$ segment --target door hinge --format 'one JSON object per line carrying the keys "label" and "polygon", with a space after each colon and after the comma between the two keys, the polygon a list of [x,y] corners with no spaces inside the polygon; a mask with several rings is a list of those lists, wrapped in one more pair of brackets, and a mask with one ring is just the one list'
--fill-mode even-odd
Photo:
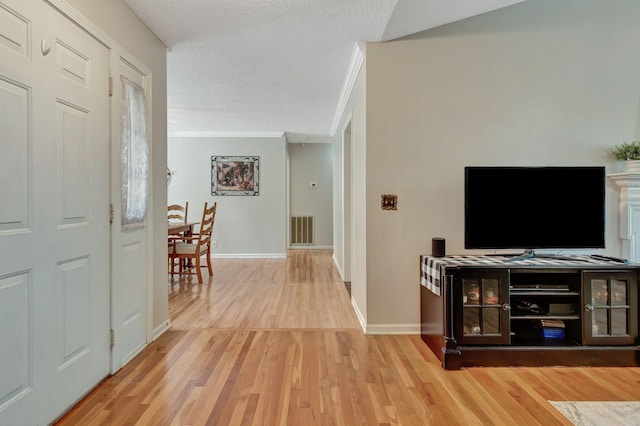
{"label": "door hinge", "polygon": [[108,223],[112,224],[114,220],[114,206],[112,202],[110,205],[110,210],[109,214],[110,220],[109,218],[110,222]]}
{"label": "door hinge", "polygon": [[113,349],[115,344],[115,333],[113,329],[110,329],[110,348]]}
{"label": "door hinge", "polygon": [[109,95],[110,97],[113,96],[113,77],[109,77]]}

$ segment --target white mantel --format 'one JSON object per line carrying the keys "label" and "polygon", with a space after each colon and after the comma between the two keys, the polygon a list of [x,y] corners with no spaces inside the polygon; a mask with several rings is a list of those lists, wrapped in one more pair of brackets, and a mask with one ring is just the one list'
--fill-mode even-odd
{"label": "white mantel", "polygon": [[640,262],[640,171],[626,171],[626,172],[610,174],[607,176],[613,180],[620,189],[619,216],[619,234],[622,241],[622,257],[634,262]]}

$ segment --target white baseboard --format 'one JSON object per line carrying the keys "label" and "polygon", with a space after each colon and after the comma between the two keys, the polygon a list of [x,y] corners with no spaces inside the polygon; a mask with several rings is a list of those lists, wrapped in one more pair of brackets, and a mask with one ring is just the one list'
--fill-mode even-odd
{"label": "white baseboard", "polygon": [[336,257],[334,252],[332,257],[335,265],[337,269],[342,280],[344,281],[344,274],[343,270]]}
{"label": "white baseboard", "polygon": [[333,246],[289,246],[289,250],[333,250]]}
{"label": "white baseboard", "polygon": [[167,320],[161,324],[153,330],[152,337],[152,341],[154,341],[167,331],[167,330],[171,328],[172,324],[171,324],[170,320]]}
{"label": "white baseboard", "polygon": [[221,259],[226,258],[253,258],[278,259],[283,258],[283,259],[287,257],[286,253],[240,253],[236,254],[213,254],[211,258],[217,258]]}
{"label": "white baseboard", "polygon": [[290,251],[291,250],[324,250],[333,249],[333,245],[312,245],[308,246],[300,245],[289,246]]}
{"label": "white baseboard", "polygon": [[364,333],[366,334],[367,327],[366,325],[366,321],[359,308],[354,298],[352,296],[351,301],[351,303],[353,307],[358,320]]}
{"label": "white baseboard", "polygon": [[365,332],[365,334],[370,335],[415,335],[420,334],[420,323],[414,324],[379,324],[367,325]]}

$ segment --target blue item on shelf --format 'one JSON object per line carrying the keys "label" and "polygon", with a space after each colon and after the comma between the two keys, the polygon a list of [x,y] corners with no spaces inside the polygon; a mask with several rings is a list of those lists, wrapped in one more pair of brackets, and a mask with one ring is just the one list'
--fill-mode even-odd
{"label": "blue item on shelf", "polygon": [[544,327],[542,328],[543,336],[544,338],[557,339],[564,339],[565,337],[564,329],[560,328],[552,328]]}

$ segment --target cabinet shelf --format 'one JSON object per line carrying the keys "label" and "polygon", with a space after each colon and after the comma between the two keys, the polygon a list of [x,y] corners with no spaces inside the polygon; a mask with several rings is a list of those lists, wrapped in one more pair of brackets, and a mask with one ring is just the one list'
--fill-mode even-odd
{"label": "cabinet shelf", "polygon": [[464,303],[463,308],[493,308],[498,309],[496,308],[501,308],[501,305],[499,304],[465,304]]}
{"label": "cabinet shelf", "polygon": [[578,343],[569,339],[553,339],[541,337],[533,338],[526,338],[512,337],[511,344],[513,346],[541,347],[573,347],[580,346],[580,343]]}
{"label": "cabinet shelf", "polygon": [[562,320],[576,320],[580,319],[580,315],[514,315],[509,318],[512,320],[547,320],[551,319]]}
{"label": "cabinet shelf", "polygon": [[561,291],[527,290],[513,290],[509,291],[511,296],[561,296],[559,297],[566,296],[578,296],[581,294],[576,291]]}

